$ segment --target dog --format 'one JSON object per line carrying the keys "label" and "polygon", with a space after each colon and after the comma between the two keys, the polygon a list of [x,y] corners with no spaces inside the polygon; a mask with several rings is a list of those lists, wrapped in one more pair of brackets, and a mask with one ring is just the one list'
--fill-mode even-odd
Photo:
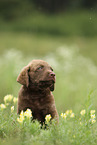
{"label": "dog", "polygon": [[45,116],[49,114],[51,115],[52,119],[56,119],[58,123],[59,121],[59,117],[56,109],[54,97],[52,93],[53,90],[54,92],[54,88],[56,80],[55,74],[53,71],[52,67],[46,62],[42,60],[32,60],[28,65],[23,68],[19,75],[17,79],[17,83],[18,82],[22,85],[19,92],[18,98],[18,102],[17,113],[20,114],[21,110],[26,111],[27,108],[31,109],[33,117],[33,120],[37,120],[41,123],[45,123]]}

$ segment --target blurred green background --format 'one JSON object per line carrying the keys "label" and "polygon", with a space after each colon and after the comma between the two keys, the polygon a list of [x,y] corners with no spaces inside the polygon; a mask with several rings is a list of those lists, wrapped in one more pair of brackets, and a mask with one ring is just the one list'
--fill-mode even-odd
{"label": "blurred green background", "polygon": [[16,79],[21,69],[31,60],[36,58],[45,60],[49,62],[54,68],[56,75],[57,80],[56,83],[56,88],[54,92],[55,99],[58,112],[64,111],[68,109],[72,109],[75,111],[81,110],[79,109],[85,106],[83,106],[89,92],[89,91],[94,90],[93,97],[92,95],[93,108],[97,108],[96,104],[97,100],[97,55],[96,57],[97,51],[97,0],[74,0],[76,1],[70,0],[23,0],[0,0],[0,102],[3,102],[3,97],[8,94],[12,94],[17,97],[20,86],[16,81]]}

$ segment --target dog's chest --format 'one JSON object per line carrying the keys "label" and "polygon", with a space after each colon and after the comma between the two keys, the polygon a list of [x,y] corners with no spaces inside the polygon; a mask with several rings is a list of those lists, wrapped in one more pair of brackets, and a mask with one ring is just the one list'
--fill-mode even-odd
{"label": "dog's chest", "polygon": [[[30,109],[31,108],[33,115],[34,118],[40,118],[43,116],[45,116],[48,112],[50,106],[48,102],[47,104],[47,102],[44,98],[40,98],[36,100],[35,99],[33,100],[32,98],[31,102],[32,101],[31,105]],[[41,119],[37,119],[39,120]]]}
{"label": "dog's chest", "polygon": [[37,97],[39,96],[35,97],[35,96],[30,97],[29,101],[31,102],[29,103],[30,105],[31,110],[32,108],[32,111],[38,111],[38,109],[40,113],[41,110],[45,110],[46,108],[46,110],[51,106],[51,102],[52,102],[50,98],[51,98],[51,95],[47,95],[49,96],[45,96]]}
{"label": "dog's chest", "polygon": [[31,112],[35,112],[39,113],[37,112],[41,113],[39,112],[44,112],[44,109],[47,113],[47,109],[48,111],[51,106],[53,102],[53,98],[51,93],[49,93],[45,95],[44,94],[42,95],[31,93],[27,93],[26,98],[23,97],[22,100],[23,98],[22,103],[23,105],[24,103],[25,108],[29,108],[33,111]]}
{"label": "dog's chest", "polygon": [[34,107],[35,105],[35,108],[41,108],[44,104],[45,99],[41,98],[36,98],[38,99],[31,99],[31,103]]}

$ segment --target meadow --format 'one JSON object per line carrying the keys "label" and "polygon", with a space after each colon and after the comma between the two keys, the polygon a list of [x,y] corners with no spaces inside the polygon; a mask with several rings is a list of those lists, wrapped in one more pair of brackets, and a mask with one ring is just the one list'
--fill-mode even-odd
{"label": "meadow", "polygon": [[[7,24],[1,20],[0,45],[0,145],[13,144],[18,144],[22,145],[29,144],[37,145],[50,144],[54,145],[64,144],[68,145],[72,144],[77,145],[85,145],[89,144],[96,145],[97,143],[97,133],[96,116],[97,104],[96,106],[97,98],[97,88],[96,90],[97,82],[97,60],[96,56],[97,50],[96,46],[97,46],[96,24],[97,24],[96,18],[96,14],[90,13],[86,13],[86,15],[80,13],[80,17],[79,21],[78,20],[78,14],[75,14],[72,19],[68,20],[71,15],[65,16],[66,21],[65,27],[69,29],[65,29],[62,25],[64,23],[62,17],[46,17],[42,15],[39,17],[43,18],[41,19],[37,16],[34,22],[35,24],[31,23],[34,21],[29,22],[30,18],[26,18],[26,22],[22,19],[16,23],[14,22]],[[42,59],[48,62],[53,67],[56,74],[56,85],[54,93],[56,105],[59,115],[59,122],[58,126],[53,119],[52,124],[47,121],[48,126],[47,129],[41,128],[39,122],[35,121],[34,123],[30,121],[31,113],[29,117],[26,115],[17,116],[16,110],[17,110],[17,98],[19,89],[21,85],[16,82],[16,78],[23,67],[30,61],[37,58]],[[90,15],[92,19],[92,24],[89,23],[88,27],[84,29],[83,28],[81,23],[85,20],[85,26],[90,20]],[[39,32],[32,32],[36,25]],[[73,25],[68,25],[74,17]],[[46,24],[42,26],[43,22],[40,20],[46,20]],[[79,25],[75,26],[76,22],[79,22]],[[56,22],[56,27],[54,27],[54,22]],[[50,30],[54,30],[52,35]],[[29,25],[26,24],[27,20],[29,23]],[[53,21],[53,25],[49,22]],[[22,116],[22,121],[20,119]],[[67,30],[67,33],[64,31]],[[28,28],[30,29],[28,32]],[[33,28],[31,32],[31,28]]]}

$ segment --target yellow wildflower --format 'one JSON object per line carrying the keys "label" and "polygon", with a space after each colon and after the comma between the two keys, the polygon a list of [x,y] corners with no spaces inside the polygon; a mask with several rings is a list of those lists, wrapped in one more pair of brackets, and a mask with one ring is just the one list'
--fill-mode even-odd
{"label": "yellow wildflower", "polygon": [[61,117],[63,118],[63,115],[65,114],[61,113]]}
{"label": "yellow wildflower", "polygon": [[18,99],[19,98],[14,97],[13,100],[14,104],[17,103]]}
{"label": "yellow wildflower", "polygon": [[23,123],[24,120],[24,116],[21,116],[17,118],[17,120],[19,123]]}
{"label": "yellow wildflower", "polygon": [[29,109],[27,109],[24,113],[22,110],[18,118],[17,117],[17,121],[20,123],[24,123],[23,122],[26,116],[29,120],[32,116],[32,111]]}
{"label": "yellow wildflower", "polygon": [[14,106],[11,107],[11,112],[15,111],[14,110]]}
{"label": "yellow wildflower", "polygon": [[24,116],[24,114],[23,109],[20,114],[20,118],[22,116]]}
{"label": "yellow wildflower", "polygon": [[97,121],[94,119],[90,119],[89,122],[91,122],[93,124]]}
{"label": "yellow wildflower", "polygon": [[0,104],[1,111],[2,110],[6,108],[6,105],[4,104]]}
{"label": "yellow wildflower", "polygon": [[72,114],[72,110],[68,110],[65,112],[67,115]]}
{"label": "yellow wildflower", "polygon": [[20,117],[17,118],[17,120],[19,123],[23,123],[24,119],[25,119],[24,116],[24,112],[22,111],[21,110]]}
{"label": "yellow wildflower", "polygon": [[95,119],[96,118],[95,114],[92,115],[91,113],[91,119]]}
{"label": "yellow wildflower", "polygon": [[73,118],[74,118],[75,114],[73,113],[71,113],[70,117]]}
{"label": "yellow wildflower", "polygon": [[45,119],[47,123],[50,122],[51,118],[52,118],[50,114],[46,115]]}
{"label": "yellow wildflower", "polygon": [[93,125],[96,121],[97,120],[93,119],[91,121]]}
{"label": "yellow wildflower", "polygon": [[90,113],[93,114],[96,112],[95,110],[91,110]]}
{"label": "yellow wildflower", "polygon": [[13,98],[13,95],[6,95],[4,98],[4,102],[7,103],[7,102],[11,102]]}
{"label": "yellow wildflower", "polygon": [[68,109],[65,113],[68,115],[70,112]]}
{"label": "yellow wildflower", "polygon": [[82,116],[85,115],[86,112],[85,108],[83,111],[82,109],[80,113]]}
{"label": "yellow wildflower", "polygon": [[66,113],[61,113],[61,117],[65,119],[66,119],[67,115]]}
{"label": "yellow wildflower", "polygon": [[28,109],[24,112],[24,116],[28,117],[26,118],[31,118],[32,116],[32,111],[29,109]]}

